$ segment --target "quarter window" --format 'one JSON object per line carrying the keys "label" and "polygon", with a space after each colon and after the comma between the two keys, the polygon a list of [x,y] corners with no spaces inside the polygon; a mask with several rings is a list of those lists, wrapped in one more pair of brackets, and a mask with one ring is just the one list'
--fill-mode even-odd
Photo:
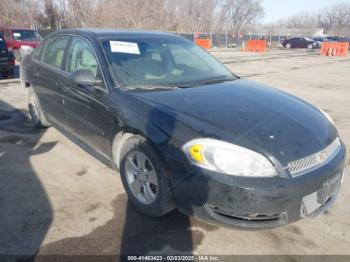
{"label": "quarter window", "polygon": [[65,50],[69,40],[69,37],[65,36],[60,36],[62,37],[56,37],[51,39],[46,43],[42,57],[42,61],[45,63],[57,68],[61,68]]}
{"label": "quarter window", "polygon": [[44,43],[41,43],[38,47],[34,49],[34,57],[36,60],[40,60],[41,58],[41,56],[43,52],[45,45]]}

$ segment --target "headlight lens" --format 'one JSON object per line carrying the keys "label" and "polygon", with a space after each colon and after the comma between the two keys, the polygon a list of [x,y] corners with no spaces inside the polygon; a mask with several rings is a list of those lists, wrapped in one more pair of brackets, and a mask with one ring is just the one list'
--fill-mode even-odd
{"label": "headlight lens", "polygon": [[195,139],[187,143],[183,146],[183,150],[187,156],[191,163],[203,168],[215,171],[229,175],[252,177],[270,177],[277,176],[276,170],[270,161],[265,156],[243,147],[218,140],[206,138],[201,138],[199,139]]}
{"label": "headlight lens", "polygon": [[319,109],[324,116],[335,126],[335,123],[331,116],[323,110],[321,109]]}

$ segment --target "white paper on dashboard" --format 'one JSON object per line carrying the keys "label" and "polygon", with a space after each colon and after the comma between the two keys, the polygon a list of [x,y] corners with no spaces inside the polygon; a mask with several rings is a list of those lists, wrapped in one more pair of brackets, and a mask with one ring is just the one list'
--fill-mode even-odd
{"label": "white paper on dashboard", "polygon": [[131,54],[135,54],[140,55],[140,51],[137,43],[130,42],[116,41],[110,41],[111,52],[126,53]]}

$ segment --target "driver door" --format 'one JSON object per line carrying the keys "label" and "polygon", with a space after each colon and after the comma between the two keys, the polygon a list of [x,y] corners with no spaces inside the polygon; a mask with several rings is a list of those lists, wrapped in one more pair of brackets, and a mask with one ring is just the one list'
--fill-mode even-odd
{"label": "driver door", "polygon": [[300,48],[306,48],[308,45],[308,41],[304,38],[300,38]]}
{"label": "driver door", "polygon": [[92,46],[86,39],[79,37],[72,37],[72,40],[68,48],[65,69],[70,76],[80,71],[88,72],[96,79],[101,80],[102,84],[99,86],[83,85],[75,82],[73,78],[69,77],[65,82],[60,83],[60,87],[64,96],[63,101],[63,105],[66,112],[66,117],[67,127],[70,132],[105,156],[107,151],[106,128],[106,120],[108,112],[106,104],[108,94],[100,69],[98,61]]}

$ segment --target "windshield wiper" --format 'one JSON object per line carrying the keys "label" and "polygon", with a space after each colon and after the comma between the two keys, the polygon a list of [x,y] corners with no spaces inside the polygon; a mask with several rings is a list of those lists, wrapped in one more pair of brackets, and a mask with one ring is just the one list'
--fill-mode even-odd
{"label": "windshield wiper", "polygon": [[179,88],[177,86],[169,85],[130,85],[132,86],[127,86],[124,88],[129,89],[145,89],[149,90],[160,89],[175,89]]}
{"label": "windshield wiper", "polygon": [[198,85],[208,85],[220,83],[232,81],[237,80],[236,78],[213,78],[215,79],[210,79],[199,82]]}
{"label": "windshield wiper", "polygon": [[126,86],[125,88],[129,90],[132,89],[143,89],[152,90],[159,89],[166,90],[170,90],[182,88],[187,88],[199,86],[203,85],[207,85],[220,83],[237,80],[236,78],[211,78],[213,79],[208,79],[204,81],[200,81],[192,83],[186,83],[182,84],[182,83],[177,84],[161,85],[134,85]]}

